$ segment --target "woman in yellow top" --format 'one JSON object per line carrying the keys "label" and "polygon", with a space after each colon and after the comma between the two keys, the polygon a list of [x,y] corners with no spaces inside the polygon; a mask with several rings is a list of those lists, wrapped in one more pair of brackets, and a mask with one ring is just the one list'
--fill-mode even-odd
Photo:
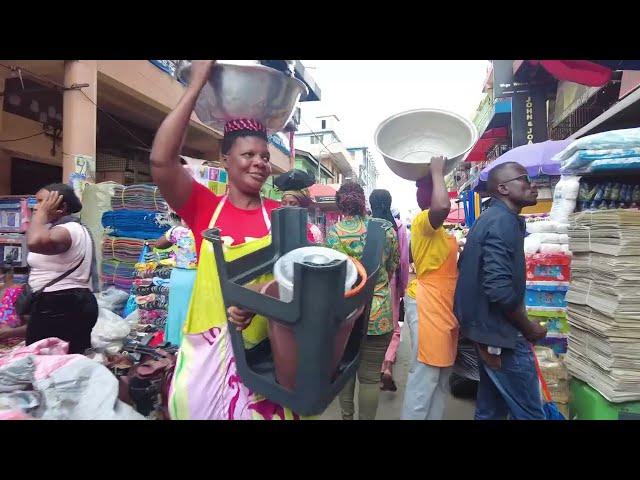
{"label": "woman in yellow top", "polygon": [[412,347],[412,362],[409,372],[401,418],[408,420],[443,419],[448,380],[456,357],[458,337],[458,323],[453,313],[453,302],[457,278],[457,241],[444,230],[443,225],[450,211],[450,202],[444,179],[444,157],[435,157],[431,159],[430,176],[418,181],[417,202],[422,211],[412,222],[411,233],[411,252],[416,271],[416,280],[408,289],[405,318],[410,331]]}

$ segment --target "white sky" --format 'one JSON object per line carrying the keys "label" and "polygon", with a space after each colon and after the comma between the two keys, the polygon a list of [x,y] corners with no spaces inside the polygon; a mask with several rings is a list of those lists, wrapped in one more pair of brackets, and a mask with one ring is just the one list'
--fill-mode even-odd
{"label": "white sky", "polygon": [[321,102],[301,102],[302,117],[308,124],[317,115],[336,114],[340,120],[341,139],[346,147],[368,146],[375,159],[379,174],[376,188],[385,188],[391,192],[395,205],[401,210],[403,220],[415,207],[415,184],[397,176],[390,171],[377,151],[373,139],[375,128],[386,118],[401,111],[419,108],[439,108],[453,111],[470,119],[482,97],[482,85],[490,64],[488,60],[461,61],[457,60],[421,61],[345,60],[303,60],[304,67],[313,67],[309,71],[321,89],[322,98]]}

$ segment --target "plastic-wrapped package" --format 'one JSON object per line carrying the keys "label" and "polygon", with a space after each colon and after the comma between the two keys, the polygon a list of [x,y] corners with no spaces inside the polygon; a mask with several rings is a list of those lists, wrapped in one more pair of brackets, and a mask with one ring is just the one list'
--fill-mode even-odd
{"label": "plastic-wrapped package", "polygon": [[98,319],[91,333],[91,343],[93,348],[100,349],[104,349],[109,353],[117,353],[120,349],[124,340],[131,331],[130,325],[121,317],[107,309],[100,308]]}
{"label": "plastic-wrapped package", "polygon": [[576,176],[563,175],[555,188],[552,207],[550,214],[550,219],[556,222],[556,229],[558,223],[569,223],[569,217],[575,210],[580,191],[580,177]]}
{"label": "plastic-wrapped package", "polygon": [[527,282],[557,282],[566,283],[570,281],[571,276],[571,272],[570,268],[571,260],[569,256],[562,254],[550,254],[538,253],[540,254],[528,255],[526,258],[526,276]]}
{"label": "plastic-wrapped package", "polygon": [[555,233],[543,233],[539,234],[540,243],[555,243],[559,244],[560,242],[560,238],[559,234]]}
{"label": "plastic-wrapped package", "polygon": [[128,323],[131,328],[133,328],[139,324],[140,320],[140,311],[136,309],[125,318],[124,320]]}
{"label": "plastic-wrapped package", "polygon": [[99,307],[109,310],[117,314],[122,311],[128,299],[129,294],[112,286],[95,295]]}
{"label": "plastic-wrapped package", "polygon": [[539,250],[541,242],[540,241],[536,234],[528,235],[524,240],[524,250],[526,255],[536,254]]}
{"label": "plastic-wrapped package", "polygon": [[539,225],[543,222],[527,222],[526,227],[527,232],[530,234],[536,234],[541,233],[541,225]]}
{"label": "plastic-wrapped package", "polygon": [[608,131],[586,136],[576,140],[561,152],[552,158],[562,162],[570,158],[579,151],[583,150],[587,151],[592,150],[629,149],[635,149],[640,147],[640,128],[632,128],[628,129],[624,129]]}
{"label": "plastic-wrapped package", "polygon": [[562,246],[558,243],[541,243],[540,248],[540,253],[547,254],[557,254],[562,253]]}

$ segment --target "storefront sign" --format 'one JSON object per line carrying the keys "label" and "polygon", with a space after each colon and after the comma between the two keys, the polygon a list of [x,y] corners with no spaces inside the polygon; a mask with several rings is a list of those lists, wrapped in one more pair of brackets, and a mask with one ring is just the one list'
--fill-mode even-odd
{"label": "storefront sign", "polygon": [[529,91],[530,87],[528,83],[519,82],[514,79],[513,66],[513,60],[493,60],[493,89],[495,98],[499,98],[510,97],[517,93],[524,93]]}
{"label": "storefront sign", "polygon": [[512,96],[512,115],[511,119],[512,133],[512,148],[523,145],[542,142],[548,140],[547,122],[546,95],[542,92],[532,92],[530,93],[519,93]]}

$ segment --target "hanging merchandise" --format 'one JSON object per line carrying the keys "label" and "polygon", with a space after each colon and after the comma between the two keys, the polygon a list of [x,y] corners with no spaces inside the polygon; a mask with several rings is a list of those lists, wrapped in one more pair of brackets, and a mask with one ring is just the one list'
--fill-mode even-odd
{"label": "hanging merchandise", "polygon": [[196,181],[210,190],[217,195],[224,195],[226,192],[228,184],[228,177],[226,169],[205,165],[194,167],[189,167],[190,172]]}

